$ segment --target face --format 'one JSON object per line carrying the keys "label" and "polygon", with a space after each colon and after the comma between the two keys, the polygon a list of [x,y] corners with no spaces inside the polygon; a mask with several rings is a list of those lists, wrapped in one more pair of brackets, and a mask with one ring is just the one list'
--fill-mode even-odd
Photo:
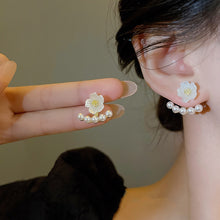
{"label": "face", "polygon": [[213,113],[216,113],[220,115],[220,36],[218,33],[217,36],[214,36],[204,43],[198,48],[188,57],[186,57],[186,62],[191,66],[201,89],[203,88],[207,94],[207,103],[210,107]]}

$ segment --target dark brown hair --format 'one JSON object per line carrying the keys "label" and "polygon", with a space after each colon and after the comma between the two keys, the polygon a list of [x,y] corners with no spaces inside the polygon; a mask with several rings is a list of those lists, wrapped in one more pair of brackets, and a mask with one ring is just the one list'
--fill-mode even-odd
{"label": "dark brown hair", "polygon": [[[168,42],[176,45],[192,43],[198,41],[205,40],[209,37],[217,32],[219,20],[220,4],[220,0],[119,0],[119,10],[121,22],[121,26],[116,36],[117,48],[120,66],[122,70],[127,69],[128,71],[133,64],[137,74],[140,78],[143,78],[142,72],[138,61],[137,56],[154,49],[167,46]],[[168,100],[163,97],[160,97],[157,111],[158,117],[162,125],[166,128],[173,131],[178,131],[183,129],[182,118],[181,114],[174,114],[165,107]],[[169,36],[164,40],[158,41],[144,47],[141,51],[135,52],[131,40],[134,35],[149,34],[155,36]]]}

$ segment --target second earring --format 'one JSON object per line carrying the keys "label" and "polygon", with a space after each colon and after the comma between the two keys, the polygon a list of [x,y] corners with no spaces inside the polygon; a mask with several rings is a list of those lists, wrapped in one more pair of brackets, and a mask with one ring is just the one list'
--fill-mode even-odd
{"label": "second earring", "polygon": [[[191,82],[186,81],[181,83],[180,88],[178,88],[177,92],[179,97],[181,97],[183,102],[186,103],[190,101],[195,99],[197,96],[197,86],[192,82]],[[187,114],[191,114],[192,115],[196,113],[199,113],[203,111],[203,106],[200,104],[196,105],[195,107],[191,107],[187,108],[176,105],[171,101],[169,101],[166,106],[167,106],[167,108],[172,110],[174,114],[175,113],[179,113],[183,115]]]}

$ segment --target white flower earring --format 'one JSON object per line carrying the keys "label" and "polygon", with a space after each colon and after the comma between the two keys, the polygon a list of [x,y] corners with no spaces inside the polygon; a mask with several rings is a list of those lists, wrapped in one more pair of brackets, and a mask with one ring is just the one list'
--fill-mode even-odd
{"label": "white flower earring", "polygon": [[[178,96],[181,97],[183,102],[186,103],[190,101],[195,99],[197,96],[197,86],[192,81],[191,83],[186,81],[180,84],[180,88],[177,89]],[[177,105],[176,106],[173,102],[169,101],[166,106],[167,106],[168,109],[172,109],[173,113],[179,113],[182,115],[188,114],[192,115],[196,113],[199,113],[203,111],[203,106],[200,104],[199,104],[194,107],[184,108],[186,107],[181,107]]]}
{"label": "white flower earring", "polygon": [[181,97],[183,102],[186,103],[190,101],[195,99],[197,95],[197,85],[196,87],[195,83],[191,82],[192,83],[185,81],[180,84],[180,88],[178,88],[177,93],[178,91],[178,96]]}
{"label": "white flower earring", "polygon": [[112,117],[113,115],[112,111],[108,110],[105,114],[102,114],[98,115],[98,113],[102,111],[104,108],[104,97],[101,95],[97,95],[96,91],[95,93],[90,94],[90,98],[86,100],[85,105],[85,107],[89,108],[89,112],[93,114],[95,116],[89,117],[91,116],[85,116],[81,113],[78,114],[78,118],[80,121],[84,121],[88,123],[97,123],[100,121],[104,121],[108,118]]}

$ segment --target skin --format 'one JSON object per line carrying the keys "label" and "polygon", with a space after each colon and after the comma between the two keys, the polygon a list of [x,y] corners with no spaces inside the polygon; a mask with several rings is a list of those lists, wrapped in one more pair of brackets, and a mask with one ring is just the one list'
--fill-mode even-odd
{"label": "skin", "polygon": [[[126,89],[124,83],[117,79],[112,78],[86,81],[43,85],[18,87],[8,87],[8,85],[12,79],[16,71],[17,65],[14,61],[10,61],[5,55],[0,54],[0,144],[2,144],[38,136],[61,133],[71,131],[80,130],[102,125],[108,122],[111,119],[108,119],[104,122],[100,122],[96,124],[92,123],[88,124],[78,120],[77,116],[80,112],[85,115],[91,115],[85,106],[85,100],[89,98],[89,94],[96,92],[103,95],[105,102],[110,102],[118,99],[123,96]],[[112,110],[114,114],[118,109],[118,105],[106,105],[103,111]]]}
{"label": "skin", "polygon": [[187,176],[185,154],[184,148],[182,145],[182,149],[178,156],[178,157],[174,164],[170,170],[162,179],[155,183],[151,185],[135,188],[128,188],[124,197],[120,205],[120,209],[119,210],[114,217],[114,220],[120,220],[124,219],[133,220],[147,220],[145,219],[155,220],[159,219],[166,220],[189,220],[188,211],[188,197],[189,195],[187,185]]}
{"label": "skin", "polygon": [[[203,114],[187,115],[183,117],[184,127],[182,149],[178,158],[167,175],[155,184],[143,187],[128,189],[121,203],[120,208],[113,220],[144,220],[149,219],[154,220],[159,219],[168,220],[220,220],[220,177],[219,173],[220,167],[220,142],[219,138],[220,126],[220,109],[219,77],[220,43],[219,36],[208,40],[195,50],[195,44],[187,47],[178,47],[170,50],[164,49],[153,51],[140,60],[144,77],[147,83],[154,91],[181,106],[187,107],[206,102],[211,110]],[[112,101],[121,97],[123,93],[123,85],[117,79],[108,79],[75,83],[68,83],[23,87],[7,87],[16,70],[16,64],[3,55],[0,55],[0,89],[1,93],[0,102],[0,139],[2,144],[31,137],[89,128],[96,125],[79,123],[75,116],[80,112],[85,113],[83,105],[85,100],[94,89],[104,95],[106,101]],[[176,91],[182,81],[196,82],[199,86],[199,92],[197,97],[188,103],[183,103]],[[178,61],[166,68],[156,68],[173,59]],[[136,50],[140,45],[141,36],[132,41]],[[106,110],[111,107],[106,106]]]}
{"label": "skin", "polygon": [[[170,171],[157,183],[144,187],[128,189],[123,199],[119,210],[116,214],[114,220],[144,220],[148,219],[153,220],[161,219],[166,220],[219,220],[220,218],[220,147],[220,95],[219,88],[220,76],[219,72],[220,66],[220,41],[219,32],[216,35],[202,42],[198,45],[179,46],[170,50],[163,48],[141,56],[139,60],[146,83],[156,92],[161,95],[172,101],[180,106],[188,107],[205,102],[209,107],[209,111],[205,111],[203,114],[187,115],[183,116],[184,129],[183,134],[183,140],[180,154]],[[196,98],[188,103],[184,103],[181,98],[177,96],[177,90],[182,81],[188,81],[197,83],[198,87],[198,94]],[[140,49],[141,45],[140,41],[142,36],[138,36],[133,39],[133,45],[136,50]],[[165,64],[169,60],[178,60],[167,68],[161,68],[161,63]]]}

